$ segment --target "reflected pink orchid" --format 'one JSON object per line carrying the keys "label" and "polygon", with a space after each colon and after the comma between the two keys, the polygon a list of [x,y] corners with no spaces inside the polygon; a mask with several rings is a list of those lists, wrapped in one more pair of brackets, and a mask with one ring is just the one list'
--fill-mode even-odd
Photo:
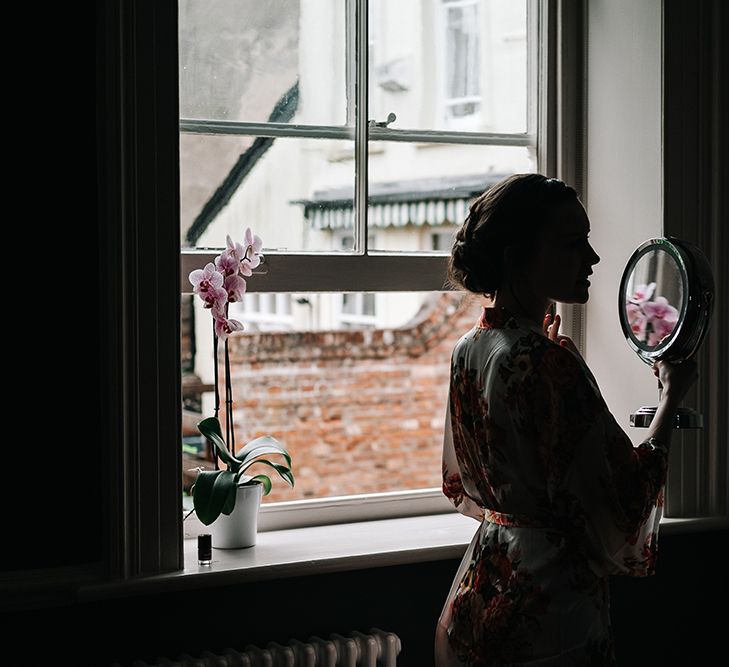
{"label": "reflected pink orchid", "polygon": [[652,301],[648,300],[654,291],[656,283],[651,283],[647,285],[639,285],[626,303],[626,314],[632,332],[636,339],[645,342],[652,347],[657,345],[672,334],[678,320],[678,310],[668,302],[664,296],[658,296]]}
{"label": "reflected pink orchid", "polygon": [[648,344],[652,346],[658,344],[661,340],[670,335],[675,327],[678,320],[678,310],[670,304],[666,298],[661,296],[652,301],[643,303],[643,310],[652,326],[652,331],[648,339]]}
{"label": "reflected pink orchid", "polygon": [[640,304],[651,298],[656,286],[655,281],[648,284],[639,284],[635,289],[634,293],[629,299],[629,301],[636,304]]}

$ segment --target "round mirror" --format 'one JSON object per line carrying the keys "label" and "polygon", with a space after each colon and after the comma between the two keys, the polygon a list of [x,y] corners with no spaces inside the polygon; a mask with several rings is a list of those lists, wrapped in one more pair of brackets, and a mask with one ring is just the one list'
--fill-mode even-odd
{"label": "round mirror", "polygon": [[[630,346],[644,362],[650,365],[661,359],[680,364],[695,353],[707,332],[713,307],[714,289],[713,275],[707,258],[696,246],[672,237],[651,239],[640,245],[631,256],[624,270],[619,289],[618,308],[622,330]],[[679,408],[676,420],[676,428],[700,428],[703,422],[700,414],[690,408]],[[630,416],[631,425],[644,427],[649,426],[657,410],[657,406],[644,406]]]}
{"label": "round mirror", "polygon": [[645,363],[651,365],[660,358],[678,363],[694,354],[705,336],[709,324],[713,303],[714,284],[710,266],[705,256],[697,247],[674,238],[669,237],[647,240],[636,249],[625,267],[619,290],[619,314],[622,329],[628,343]]}

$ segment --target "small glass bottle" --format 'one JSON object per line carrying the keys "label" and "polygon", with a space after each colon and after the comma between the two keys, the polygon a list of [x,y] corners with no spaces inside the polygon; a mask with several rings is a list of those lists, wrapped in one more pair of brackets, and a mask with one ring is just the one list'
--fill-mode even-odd
{"label": "small glass bottle", "polygon": [[211,534],[202,534],[198,536],[198,561],[199,565],[211,565],[212,561],[212,538]]}

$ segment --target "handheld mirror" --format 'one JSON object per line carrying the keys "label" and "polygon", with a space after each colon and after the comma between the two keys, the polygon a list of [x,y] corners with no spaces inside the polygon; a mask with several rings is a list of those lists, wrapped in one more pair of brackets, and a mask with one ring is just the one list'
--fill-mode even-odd
{"label": "handheld mirror", "polygon": [[[634,251],[624,270],[619,289],[618,307],[621,327],[628,344],[648,366],[661,359],[674,363],[680,363],[696,353],[707,332],[713,307],[714,289],[713,273],[706,257],[698,247],[673,237],[648,239]],[[680,407],[676,419],[676,428],[700,428],[704,425],[701,415],[691,408]],[[648,427],[656,411],[656,406],[644,406],[630,416],[631,426]],[[659,380],[659,394],[663,387]]]}

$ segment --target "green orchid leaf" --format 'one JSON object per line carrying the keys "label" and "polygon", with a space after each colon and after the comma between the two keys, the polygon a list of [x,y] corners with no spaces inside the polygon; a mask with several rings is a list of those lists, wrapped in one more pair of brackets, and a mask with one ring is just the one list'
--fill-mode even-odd
{"label": "green orchid leaf", "polygon": [[245,470],[252,465],[256,463],[262,463],[274,468],[284,480],[288,482],[293,488],[294,484],[294,476],[290,468],[280,464],[275,463],[266,459],[256,459],[244,464],[241,468],[241,472]]}
{"label": "green orchid leaf", "polygon": [[231,514],[235,506],[237,497],[235,484],[229,493],[224,505],[221,510],[221,514],[228,516]]}
{"label": "green orchid leaf", "polygon": [[221,428],[219,420],[213,416],[205,419],[198,423],[198,428],[202,435],[212,441],[220,456],[231,471],[236,472],[240,466],[240,462],[229,452],[225,442],[222,437]]}
{"label": "green orchid leaf", "polygon": [[235,473],[225,470],[218,470],[214,471],[201,471],[197,476],[193,490],[193,500],[196,513],[201,522],[205,525],[210,525],[220,515],[224,508],[230,506],[230,495],[234,496],[231,503],[235,504]]}
{"label": "green orchid leaf", "polygon": [[265,475],[261,474],[251,478],[253,479],[260,480],[264,487],[263,496],[267,495],[271,492],[272,484],[270,478]]}
{"label": "green orchid leaf", "polygon": [[288,451],[281,446],[279,442],[270,436],[263,436],[253,440],[247,444],[240,450],[236,454],[236,459],[244,463],[255,457],[263,454],[274,453],[283,455],[290,467],[291,465],[291,457]]}
{"label": "green orchid leaf", "polygon": [[238,473],[237,480],[237,487],[248,485],[258,480],[264,485],[264,494],[262,495],[267,495],[270,491],[272,486],[271,481],[267,476],[263,475],[252,476],[243,474],[242,475],[242,471]]}

